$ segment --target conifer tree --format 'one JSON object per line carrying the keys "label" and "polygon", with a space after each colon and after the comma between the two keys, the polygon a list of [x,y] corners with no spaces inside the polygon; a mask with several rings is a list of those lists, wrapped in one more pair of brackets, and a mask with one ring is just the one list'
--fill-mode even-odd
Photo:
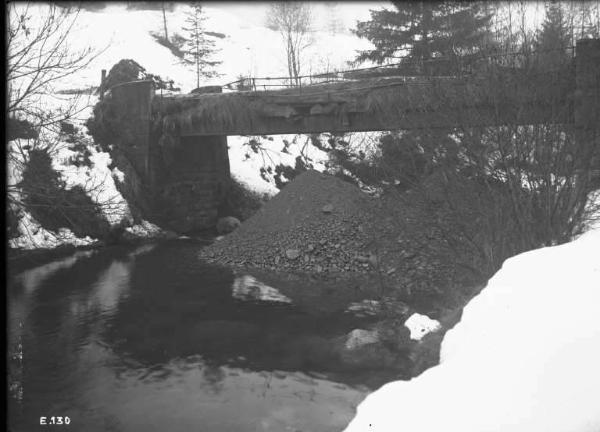
{"label": "conifer tree", "polygon": [[195,68],[196,82],[196,87],[199,87],[201,78],[209,78],[219,75],[213,68],[223,62],[212,60],[212,56],[218,51],[214,40],[205,30],[204,23],[207,19],[201,4],[197,2],[193,2],[185,20],[186,26],[182,28],[185,33],[184,40],[184,46],[182,50],[184,63],[190,65]]}
{"label": "conifer tree", "polygon": [[536,36],[535,45],[538,60],[543,67],[552,69],[558,67],[567,63],[571,59],[567,50],[571,42],[571,37],[565,15],[561,5],[555,1],[546,5],[546,15],[541,27]]}
{"label": "conifer tree", "polygon": [[358,37],[369,39],[376,48],[359,52],[355,62],[373,61],[380,64],[393,59],[427,60],[440,57],[457,56],[475,53],[491,41],[489,28],[491,16],[480,2],[393,2],[394,9],[371,10],[371,20],[357,23],[357,28],[353,31]]}

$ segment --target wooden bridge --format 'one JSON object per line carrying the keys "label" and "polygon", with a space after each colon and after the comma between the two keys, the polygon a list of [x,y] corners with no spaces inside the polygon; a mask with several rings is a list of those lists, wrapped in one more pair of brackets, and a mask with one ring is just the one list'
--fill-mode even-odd
{"label": "wooden bridge", "polygon": [[222,93],[221,88],[210,87],[193,94],[181,95],[163,95],[155,92],[151,81],[138,81],[115,86],[108,95],[116,101],[117,115],[128,123],[129,134],[118,146],[147,191],[151,191],[154,212],[157,220],[176,221],[171,225],[181,231],[212,225],[217,215],[217,204],[225,192],[229,174],[226,135],[270,135],[274,134],[367,131],[554,123],[571,124],[578,130],[581,139],[597,139],[600,108],[600,39],[578,41],[574,63],[558,70],[541,70],[535,73],[497,68],[462,77],[387,77],[358,79],[277,90]]}

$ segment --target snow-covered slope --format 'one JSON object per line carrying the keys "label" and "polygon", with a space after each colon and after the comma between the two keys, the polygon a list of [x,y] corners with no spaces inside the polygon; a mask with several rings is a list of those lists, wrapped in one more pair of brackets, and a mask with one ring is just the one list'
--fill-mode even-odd
{"label": "snow-covered slope", "polygon": [[461,322],[444,337],[440,364],[410,381],[398,381],[386,385],[366,398],[346,432],[380,432],[384,431],[437,432],[596,432],[600,430],[600,317],[600,230],[596,229],[567,244],[531,251],[507,260],[500,271],[490,280],[486,288],[466,306]]}
{"label": "snow-covered slope", "polygon": [[[77,79],[90,85],[98,84],[101,69],[108,69],[122,58],[132,58],[153,73],[174,79],[184,92],[192,91],[196,83],[193,68],[187,67],[165,47],[155,42],[150,32],[163,33],[162,11],[127,10],[124,3],[113,3],[100,12],[82,11],[73,34],[73,48],[82,48],[91,44],[95,48],[105,50]],[[236,3],[229,4],[208,2],[205,6],[206,17],[205,30],[225,34],[225,39],[216,39],[219,50],[214,59],[222,61],[217,70],[220,76],[206,80],[205,85],[220,85],[236,80],[239,75],[266,76],[279,76],[287,74],[284,46],[278,33],[265,27],[267,9],[266,4],[258,4],[248,11],[248,5]],[[346,68],[346,62],[354,58],[357,50],[364,49],[370,45],[368,41],[358,38],[347,31],[331,34],[322,23],[314,32],[312,44],[303,56],[303,73],[318,72],[328,60],[330,68]],[[182,34],[188,8],[184,3],[179,3],[172,12],[166,12],[167,25],[171,36],[177,33]],[[341,5],[338,9],[345,12],[352,8],[357,19],[368,18],[368,9],[378,7],[378,3]],[[320,23],[326,10],[318,2],[314,7],[315,22]],[[350,18],[343,21],[351,24]]]}
{"label": "snow-covered slope", "polygon": [[[161,33],[163,23],[161,11],[127,10],[125,3],[109,3],[105,9],[95,12],[82,10],[69,34],[67,44],[73,52],[91,47],[98,55],[87,68],[52,84],[54,93],[43,96],[39,102],[49,110],[71,105],[75,96],[65,95],[58,92],[90,88],[99,84],[101,70],[110,68],[121,59],[132,59],[145,67],[147,71],[172,80],[185,93],[196,87],[194,71],[185,65],[165,47],[156,42],[150,32]],[[215,3],[206,3],[206,30],[221,33],[227,36],[217,40],[218,53],[216,59],[222,61],[218,68],[219,76],[206,81],[203,85],[220,85],[237,80],[239,76],[280,76],[286,74],[283,46],[277,33],[265,27],[268,4]],[[294,166],[296,157],[301,154],[310,158],[315,169],[324,170],[327,155],[306,142],[306,136],[274,136],[271,140],[260,140],[265,150],[255,153],[247,145],[249,137],[228,137],[232,176],[259,193],[272,195],[278,192],[271,173],[261,178],[260,169],[282,164]],[[329,31],[329,9],[323,4],[315,3],[314,8],[315,25],[314,44],[305,52],[303,73],[316,73],[326,69],[345,68],[346,62],[354,58],[356,50],[365,48],[368,43],[352,35],[349,28],[354,26],[356,19],[367,19],[369,8],[379,7],[379,3],[355,3],[347,5],[340,4],[336,9],[340,16],[341,30],[334,34]],[[60,137],[44,136],[45,141],[54,142],[53,165],[62,175],[69,187],[76,185],[88,186],[103,183],[103,187],[94,189],[94,201],[110,199],[120,203],[120,216],[107,215],[111,223],[117,223],[120,217],[126,217],[128,210],[114,184],[121,174],[109,171],[110,156],[89,147],[92,154],[92,168],[70,166],[68,160],[72,153]],[[23,236],[13,241],[13,246],[26,247],[50,247],[64,242],[41,228],[29,214],[23,211],[20,227]],[[79,95],[76,102],[78,114],[74,120],[80,131],[85,131],[84,121],[91,115],[91,109],[97,101],[97,96]],[[170,34],[182,33],[188,5],[180,2],[166,17]],[[47,12],[48,4],[38,3],[27,5],[18,3],[17,7],[28,7],[33,23]],[[9,160],[10,184],[16,184],[20,178],[21,163]],[[291,143],[284,152],[284,139]],[[68,232],[62,239],[70,238]]]}
{"label": "snow-covered slope", "polygon": [[[185,66],[166,48],[157,43],[150,33],[162,31],[162,13],[158,11],[128,11],[123,4],[113,4],[100,13],[82,12],[79,31],[83,32],[79,40],[82,48],[91,41],[87,34],[94,34],[93,44],[98,49],[107,48],[77,79],[89,87],[98,83],[101,69],[108,69],[122,58],[132,58],[151,72],[173,80],[183,93],[195,89],[196,82],[193,69]],[[237,80],[240,75],[259,77],[285,76],[287,72],[283,45],[278,33],[265,27],[268,4],[247,5],[234,3],[207,3],[205,7],[207,19],[205,25],[207,30],[226,34],[225,39],[217,39],[217,46],[220,50],[214,58],[223,62],[218,67],[219,76],[206,80],[202,85],[220,85]],[[346,30],[333,34],[327,30],[327,10],[323,4],[317,3],[313,5],[316,29],[313,36],[313,43],[303,55],[303,73],[316,73],[328,70],[347,68],[347,62],[354,58],[357,50],[365,49],[370,43],[351,34],[347,28],[353,25],[357,19],[367,19],[369,8],[378,7],[378,3],[339,5],[338,10]],[[260,168],[282,164],[293,166],[302,149],[313,159],[315,169],[322,170],[327,156],[309,144],[304,148],[305,138],[294,139],[292,134],[261,141],[265,151],[259,153],[249,152],[243,145],[249,138],[232,136],[228,138],[230,153],[231,171],[234,177],[261,193],[272,195],[277,192],[273,180],[265,181],[260,175]],[[182,33],[188,7],[179,3],[173,12],[167,12],[167,23],[171,34]],[[282,152],[284,140],[297,143],[290,146],[287,153]]]}
{"label": "snow-covered slope", "polygon": [[[109,3],[105,9],[95,12],[82,10],[69,36],[68,47],[75,52],[90,47],[99,54],[87,68],[54,84],[54,91],[59,91],[88,88],[99,84],[101,70],[110,68],[121,59],[133,59],[153,73],[172,80],[184,93],[196,87],[194,69],[186,66],[165,47],[156,42],[151,33],[161,33],[163,26],[161,11],[127,10],[125,3]],[[265,26],[268,4],[218,3],[206,3],[206,30],[224,34],[225,38],[217,39],[218,52],[214,58],[223,62],[217,68],[219,76],[206,80],[202,85],[220,85],[237,80],[240,75],[257,77],[286,75],[284,47],[279,35]],[[303,55],[303,73],[317,73],[327,70],[347,68],[347,62],[355,57],[356,51],[367,47],[370,43],[353,35],[349,30],[358,19],[368,19],[370,9],[388,3],[340,3],[336,9],[341,24],[338,32],[333,35],[328,27],[331,10],[324,4],[313,4],[314,27],[313,42]],[[279,136],[270,141],[263,141],[267,152],[261,154],[249,153],[242,146],[248,139],[240,137],[229,137],[231,165],[234,176],[261,192],[272,194],[277,192],[273,181],[267,182],[260,177],[259,170],[262,166],[273,166],[281,163],[293,165],[304,143],[288,147],[289,154],[282,153],[283,140],[293,141],[293,136]],[[166,14],[168,28],[171,36],[184,33],[186,14],[189,8],[185,3],[178,3],[174,9]],[[78,117],[83,122],[91,113],[90,107],[97,101],[95,97],[84,97],[78,102],[81,107],[89,106]],[[314,157],[315,169],[325,169],[321,162],[327,158],[309,144],[307,152]],[[32,15],[43,16],[48,6],[40,3],[28,6]],[[49,94],[44,102],[51,108],[69,103]]]}

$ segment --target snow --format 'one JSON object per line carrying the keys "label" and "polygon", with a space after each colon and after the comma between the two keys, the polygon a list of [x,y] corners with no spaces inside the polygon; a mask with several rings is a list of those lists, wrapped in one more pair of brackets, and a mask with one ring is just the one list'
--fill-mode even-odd
{"label": "snow", "polygon": [[[150,32],[160,33],[162,26],[162,11],[127,10],[124,3],[112,3],[100,12],[81,11],[74,26],[69,33],[67,42],[70,50],[77,51],[90,47],[98,54],[88,67],[54,83],[52,94],[42,95],[37,103],[49,110],[70,110],[77,113],[74,123],[83,134],[85,130],[84,121],[91,116],[91,109],[97,101],[97,96],[59,94],[60,91],[89,88],[98,85],[102,69],[109,69],[121,59],[130,58],[142,65],[148,71],[174,81],[186,93],[195,87],[194,71],[187,67],[166,48],[157,43]],[[202,83],[202,85],[220,85],[237,80],[240,75],[265,76],[285,76],[287,72],[279,34],[265,27],[267,4],[247,5],[214,2],[205,6],[207,18],[206,30],[224,33],[227,37],[216,40],[220,50],[215,59],[223,61],[218,70],[220,76]],[[257,154],[248,150],[249,137],[228,137],[232,176],[256,192],[272,196],[278,193],[273,177],[275,166],[279,164],[294,166],[296,157],[302,155],[309,158],[315,169],[321,171],[326,170],[327,154],[306,143],[308,136],[280,135],[268,140],[261,140],[264,149]],[[117,168],[109,169],[110,155],[96,150],[91,142],[86,145],[91,152],[92,167],[77,167],[68,163],[69,158],[75,155],[55,132],[44,131],[42,140],[54,143],[53,166],[61,173],[69,189],[77,184],[85,188],[94,202],[101,203],[107,220],[113,225],[131,217],[127,204],[116,188],[115,181],[124,182],[124,174]],[[388,3],[354,3],[335,8],[342,24],[340,32],[333,34],[328,29],[329,14],[325,4],[313,4],[315,20],[313,42],[304,55],[304,73],[315,73],[330,69],[345,69],[357,50],[366,48],[370,43],[351,34],[347,29],[354,27],[356,19],[368,19],[370,9]],[[60,244],[55,240],[72,237],[58,236],[41,229],[29,214],[23,212],[21,237],[11,243],[29,248],[42,244],[46,247]],[[188,7],[179,3],[172,12],[166,12],[170,34],[181,33]],[[16,185],[21,178],[22,161],[9,162],[9,185]],[[48,9],[48,4],[38,3],[28,6],[36,21]],[[259,174],[262,167],[273,170],[264,180]],[[28,242],[26,238],[32,231],[37,233],[35,239]],[[292,144],[282,153],[285,139]],[[17,11],[26,4],[15,4]]]}
{"label": "snow", "polygon": [[[83,123],[91,114],[91,108],[97,101],[97,97],[87,95],[69,96],[55,93],[59,91],[90,88],[99,84],[101,69],[108,70],[121,59],[133,59],[152,73],[171,79],[185,93],[195,88],[194,70],[186,66],[165,47],[157,43],[150,33],[162,33],[162,12],[158,10],[126,10],[126,3],[109,3],[105,9],[97,12],[81,11],[75,25],[69,33],[67,43],[72,52],[91,47],[97,55],[88,67],[55,83],[52,94],[45,95],[38,102],[50,109],[68,109],[71,104],[75,104],[74,111],[78,112],[76,124],[83,131]],[[225,38],[216,40],[219,50],[214,59],[222,61],[218,68],[219,76],[205,81],[201,85],[220,85],[237,80],[240,75],[258,77],[286,76],[287,71],[282,43],[279,35],[265,26],[268,3],[251,4],[219,2],[205,4],[206,30],[226,34]],[[356,26],[356,21],[369,19],[369,10],[392,5],[388,2],[354,2],[339,4],[332,9],[333,4],[313,3],[314,29],[313,42],[303,55],[303,74],[346,69],[358,51],[368,48],[371,44],[348,31]],[[278,135],[269,140],[261,139],[264,150],[256,153],[247,148],[250,137],[228,136],[231,173],[234,178],[256,192],[272,196],[278,193],[273,177],[275,165],[294,166],[296,157],[300,155],[308,158],[318,172],[327,170],[328,155],[310,144],[306,135]],[[116,189],[115,181],[124,182],[124,174],[116,168],[108,169],[110,158],[108,154],[96,151],[91,144],[93,166],[76,168],[65,163],[70,155],[68,149],[61,142],[54,163],[69,186],[88,185],[92,200],[111,204],[105,206],[105,214],[111,225],[131,217],[126,203]],[[182,3],[166,13],[170,36],[181,33],[189,6]],[[352,147],[363,150],[369,157],[379,133],[368,132],[347,135]],[[340,31],[332,33],[329,25],[334,9],[340,21]],[[10,185],[19,181],[19,169],[9,163]],[[39,3],[28,6],[39,17],[48,8],[47,4]],[[260,168],[270,168],[273,172],[261,177]],[[283,152],[285,139],[292,144],[287,148],[288,153]],[[24,3],[16,3],[16,8],[24,7]],[[51,141],[57,137],[47,136],[47,140]]]}
{"label": "snow", "polygon": [[421,340],[423,337],[432,332],[438,331],[441,327],[440,323],[436,320],[434,320],[425,315],[414,313],[405,321],[404,326],[408,328],[410,332],[410,338],[413,340]]}
{"label": "snow", "polygon": [[112,173],[113,178],[115,178],[118,182],[123,183],[125,178],[125,176],[123,172],[117,167],[114,167],[111,173]]}
{"label": "snow", "polygon": [[[112,161],[109,154],[98,150],[90,143],[87,147],[91,154],[90,158],[91,166],[84,165],[76,166],[69,163],[69,158],[77,154],[69,149],[67,143],[61,143],[53,160],[53,166],[61,175],[66,182],[66,188],[69,189],[77,185],[83,187],[94,203],[98,204],[102,211],[104,216],[111,225],[119,224],[124,218],[131,219],[131,214],[128,204],[116,188],[112,171],[108,168]],[[122,179],[124,174],[119,171]]]}
{"label": "snow", "polygon": [[55,248],[61,245],[86,246],[92,244],[96,241],[89,237],[81,238],[76,237],[71,230],[64,228],[59,229],[56,233],[45,229],[27,212],[23,212],[22,216],[19,221],[18,228],[21,235],[13,239],[9,239],[9,247],[13,248],[28,249],[28,250],[40,248]]}
{"label": "snow", "polygon": [[598,311],[600,300],[600,231],[596,229],[567,244],[530,251],[507,260],[500,271],[490,280],[486,288],[465,307],[461,322],[446,334],[442,344],[440,365],[432,368],[410,381],[398,381],[387,384],[367,397],[358,408],[356,416],[345,432],[371,431],[452,432],[595,432],[600,430],[600,318]]}
{"label": "snow", "polygon": [[275,288],[269,286],[259,281],[251,275],[244,275],[235,278],[232,288],[232,296],[237,299],[247,301],[247,300],[262,301],[284,303],[292,303],[291,299],[282,294]]}
{"label": "snow", "polygon": [[[294,167],[296,162],[296,157],[303,156],[313,164],[314,169],[321,172],[325,170],[328,158],[326,153],[308,143],[308,137],[301,135],[272,135],[269,140],[258,137],[229,136],[228,141],[230,164],[230,169],[232,177],[244,184],[253,191],[273,196],[279,191],[276,187],[273,177],[275,166],[281,164]],[[251,139],[255,139],[262,145],[257,154],[247,144]],[[262,167],[271,167],[273,174],[265,174],[267,181],[259,175]],[[282,151],[285,146],[284,141],[288,141],[287,153]]]}
{"label": "snow", "polygon": [[131,235],[138,238],[146,238],[158,236],[163,233],[162,229],[156,225],[144,220],[140,223],[126,228],[125,231]]}

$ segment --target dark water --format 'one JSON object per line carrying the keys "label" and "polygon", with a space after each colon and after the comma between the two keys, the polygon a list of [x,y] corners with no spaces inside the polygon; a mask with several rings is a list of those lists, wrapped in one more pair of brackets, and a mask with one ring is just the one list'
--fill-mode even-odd
{"label": "dark water", "polygon": [[[356,405],[391,372],[356,369],[340,363],[332,351],[332,340],[366,323],[344,311],[346,300],[327,299],[308,282],[280,291],[246,275],[204,264],[197,259],[198,242],[175,242],[83,252],[10,276],[8,289],[9,423],[11,430],[130,431],[341,431],[353,416]],[[39,426],[41,417],[69,416],[69,426]]]}

